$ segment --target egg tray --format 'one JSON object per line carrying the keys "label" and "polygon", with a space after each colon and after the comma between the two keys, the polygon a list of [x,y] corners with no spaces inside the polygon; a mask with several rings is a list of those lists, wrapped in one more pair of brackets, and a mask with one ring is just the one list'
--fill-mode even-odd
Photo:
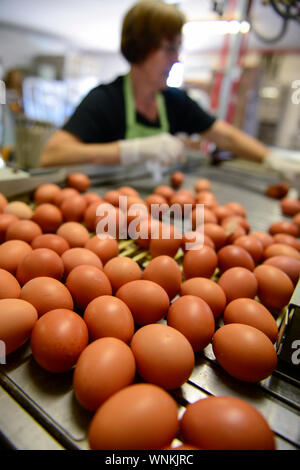
{"label": "egg tray", "polygon": [[[82,408],[75,399],[72,383],[72,371],[57,375],[43,370],[34,360],[31,353],[30,346],[27,344],[8,356],[6,365],[0,366],[0,422],[2,447],[22,449],[66,449],[81,450],[88,449],[87,430],[93,414]],[[202,352],[195,354],[195,368],[188,381],[179,389],[169,392],[177,400],[179,416],[183,413],[187,404],[211,395],[228,395],[244,399],[256,407],[265,417],[275,433],[277,449],[298,450],[300,445],[299,411],[300,407],[299,392],[299,379],[296,374],[292,374],[280,363],[271,376],[257,384],[244,383],[229,376],[216,361],[210,344]],[[233,168],[201,168],[198,172],[194,170],[192,175],[186,174],[184,187],[192,189],[195,181],[201,177],[208,177],[212,183],[212,190],[221,204],[231,201],[238,201],[246,208],[250,225],[252,230],[266,230],[272,222],[284,219],[280,212],[278,201],[264,197],[264,189],[270,180],[267,175],[250,174],[239,169],[235,173]],[[121,240],[119,244],[120,256],[129,256],[145,268],[151,259],[150,252],[142,249],[132,240]],[[133,183],[126,182],[140,191],[143,197],[155,189],[150,179]],[[285,309],[277,320],[278,326],[286,321],[289,309]],[[182,270],[183,253],[180,249],[175,258]],[[92,189],[103,195],[107,187]],[[159,184],[168,184],[170,180],[166,177]],[[222,326],[222,319],[218,319],[217,327]]]}

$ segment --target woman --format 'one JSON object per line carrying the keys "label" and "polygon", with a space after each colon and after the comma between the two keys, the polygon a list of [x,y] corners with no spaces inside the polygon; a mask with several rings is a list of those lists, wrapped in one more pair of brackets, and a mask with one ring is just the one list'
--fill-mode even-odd
{"label": "woman", "polygon": [[176,134],[183,132],[189,135],[199,133],[206,139],[215,143],[217,147],[231,152],[235,155],[260,162],[264,161],[269,150],[262,144],[224,121],[214,118],[201,109],[183,90],[167,87],[166,82],[171,67],[178,60],[184,16],[175,6],[154,0],[143,0],[131,8],[125,16],[122,29],[121,51],[130,64],[130,72],[109,84],[100,85],[91,91],[78,107],[63,128],[55,133],[48,142],[41,157],[41,166],[87,163],[127,165],[150,160],[159,162],[164,165],[170,165],[179,160],[183,152],[183,144]]}

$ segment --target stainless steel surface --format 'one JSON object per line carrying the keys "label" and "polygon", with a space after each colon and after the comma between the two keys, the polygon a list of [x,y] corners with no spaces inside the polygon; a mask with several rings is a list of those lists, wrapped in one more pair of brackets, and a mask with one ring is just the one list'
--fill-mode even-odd
{"label": "stainless steel surface", "polygon": [[[77,403],[72,386],[72,372],[64,374],[50,374],[40,368],[32,358],[29,344],[7,357],[7,364],[0,367],[0,379],[3,389],[0,396],[1,411],[0,416],[0,427],[8,440],[17,447],[26,449],[39,448],[51,449],[58,447],[69,449],[88,449],[87,432],[92,414],[86,411]],[[196,363],[194,371],[188,381],[178,390],[171,392],[178,402],[179,416],[183,413],[187,404],[210,395],[229,395],[243,398],[261,411],[276,434],[277,449],[300,449],[299,390],[299,377],[292,377],[283,369],[277,370],[268,378],[257,384],[243,383],[231,377],[219,366],[210,345],[201,353],[196,354]],[[274,181],[274,175],[265,175],[259,170],[249,173],[245,170],[228,165],[218,168],[210,167],[192,168],[186,174],[184,187],[192,189],[195,181],[201,177],[209,178],[212,183],[212,190],[221,204],[231,201],[238,201],[246,208],[252,231],[257,230],[267,230],[270,224],[275,221],[285,219],[280,212],[278,201],[266,198],[264,194],[267,185]],[[139,190],[142,198],[155,189],[150,177],[122,181],[122,185],[128,184]],[[102,195],[110,188],[117,187],[121,184],[116,182],[108,186],[94,187],[90,189]],[[169,175],[165,176],[159,184],[169,183]],[[15,406],[6,406],[8,397],[12,400]],[[2,413],[2,407],[7,408]]]}

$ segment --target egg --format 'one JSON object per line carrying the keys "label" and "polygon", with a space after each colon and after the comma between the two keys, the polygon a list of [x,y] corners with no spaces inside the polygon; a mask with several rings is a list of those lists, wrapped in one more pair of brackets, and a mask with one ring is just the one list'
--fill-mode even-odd
{"label": "egg", "polygon": [[3,208],[3,212],[7,214],[12,214],[19,218],[20,219],[28,220],[32,218],[33,211],[32,210],[29,205],[28,206],[25,202],[19,201],[13,201],[9,203]]}
{"label": "egg", "polygon": [[136,362],[137,372],[146,382],[154,384],[169,390],[176,389],[185,383],[193,371],[194,365],[194,353],[191,344],[181,332],[167,325],[161,324],[149,324],[138,329],[133,336],[131,342],[131,349],[134,355]]}
{"label": "egg", "polygon": [[165,255],[161,255],[151,260],[144,270],[142,274],[142,279],[152,281],[158,284],[166,291],[169,296],[170,301],[179,293],[181,285],[182,280],[182,276],[181,271],[178,264],[174,259],[170,257]]}
{"label": "egg", "polygon": [[253,406],[247,402],[239,398],[226,396],[213,396],[201,399],[187,406],[186,410],[180,422],[180,427],[183,438],[187,441],[203,449],[210,450],[274,450],[276,446],[275,443],[275,437],[268,423],[262,414]]}
{"label": "egg", "polygon": [[243,247],[250,254],[253,259],[254,263],[257,264],[262,260],[263,254],[264,249],[262,243],[256,237],[249,235],[246,235],[239,237],[235,240],[233,244],[236,245]]}
{"label": "egg", "polygon": [[251,232],[251,236],[255,237],[256,238],[262,243],[264,249],[265,248],[274,243],[274,241],[273,236],[265,232],[261,231],[254,231],[256,232]]}
{"label": "egg", "polygon": [[5,342],[5,354],[9,354],[22,346],[30,337],[33,328],[38,318],[38,314],[36,308],[30,303],[22,299],[7,298],[3,299],[0,299],[0,340]]}
{"label": "egg", "polygon": [[0,245],[0,268],[6,270],[15,275],[17,268],[19,264],[25,256],[32,252],[32,248],[31,245],[24,241],[20,240],[9,240]]}
{"label": "egg", "polygon": [[217,224],[217,218],[213,211],[209,209],[204,206],[202,209],[202,207],[197,205],[192,211],[191,214],[191,220],[192,228],[195,230],[200,225],[204,223],[210,223]]}
{"label": "egg", "polygon": [[182,172],[178,171],[171,173],[170,181],[171,185],[175,188],[176,188],[180,187],[183,183],[184,181],[184,175]]}
{"label": "egg", "polygon": [[188,340],[193,348],[194,352],[198,352],[204,349],[210,342],[215,330],[215,323],[214,316],[208,304],[198,296],[186,295],[175,300],[170,307],[167,316],[167,324],[181,332]]}
{"label": "egg", "polygon": [[32,331],[30,344],[33,356],[36,362],[44,369],[53,373],[62,373],[71,370],[76,363],[81,353],[88,344],[88,329],[83,319],[76,313],[67,309],[56,309],[46,312],[36,323]]}
{"label": "egg", "polygon": [[210,191],[211,189],[211,183],[208,179],[204,178],[197,179],[194,185],[194,189],[196,193],[200,192],[201,191]]}
{"label": "egg", "polygon": [[88,249],[96,254],[101,259],[103,266],[111,259],[119,255],[119,246],[117,240],[116,240],[108,235],[104,238],[100,238],[96,235],[88,240],[84,246],[84,248]]}
{"label": "egg", "polygon": [[12,214],[0,214],[0,243],[1,243],[5,242],[6,238],[6,232],[8,227],[14,222],[18,220],[18,217]]}
{"label": "egg", "polygon": [[89,443],[91,450],[134,450],[159,449],[171,443],[176,436],[179,427],[178,416],[178,409],[175,401],[168,392],[155,385],[141,383],[128,386],[112,395],[99,407],[91,421],[88,434]]}
{"label": "egg", "polygon": [[[94,232],[99,236],[108,235],[116,239],[124,237],[127,233],[126,220],[126,214],[122,208],[116,207],[110,204],[106,203],[102,203],[96,207],[93,205],[88,208],[85,214],[84,222],[89,229]],[[87,219],[87,212],[91,207],[95,208],[94,209],[95,214],[95,219],[93,219],[94,215],[90,214],[91,219],[89,222]],[[91,227],[94,225],[94,228]]]}
{"label": "egg", "polygon": [[141,269],[136,261],[128,257],[114,257],[107,262],[104,267],[104,272],[110,281],[113,291],[116,292],[120,287],[128,282],[137,280],[141,280],[142,274]]}
{"label": "egg", "polygon": [[223,289],[215,282],[210,279],[199,277],[195,277],[197,278],[192,278],[182,283],[181,288],[180,294],[183,296],[188,295],[194,295],[199,297],[205,301],[209,306],[213,313],[215,318],[219,317],[223,312],[225,308],[226,304],[226,296]]}
{"label": "egg", "polygon": [[295,237],[287,234],[281,233],[277,233],[279,234],[275,234],[273,238],[274,239],[274,243],[286,244],[293,247],[294,248],[299,251],[300,251],[300,241]]}
{"label": "egg", "polygon": [[78,190],[74,188],[68,187],[66,188],[61,189],[61,191],[56,194],[53,200],[53,202],[56,206],[60,207],[62,203],[66,198],[70,198],[78,196],[80,194]]}
{"label": "egg", "polygon": [[6,241],[11,240],[22,240],[26,242],[30,243],[38,236],[42,234],[42,230],[38,224],[31,220],[18,220],[9,225],[6,232]]}
{"label": "egg", "polygon": [[149,250],[153,258],[162,255],[166,255],[171,257],[175,256],[182,243],[182,237],[179,231],[175,226],[167,224],[161,224],[157,227],[159,227],[158,234],[150,239]]}
{"label": "egg", "polygon": [[229,207],[218,205],[219,206],[214,206],[212,209],[213,212],[216,216],[219,223],[224,219],[234,215],[234,214],[233,210]]}
{"label": "egg", "polygon": [[205,223],[203,229],[204,231],[204,235],[206,235],[210,237],[213,241],[215,246],[215,249],[218,250],[222,248],[227,242],[227,236],[225,231],[224,228],[217,224],[209,223]]}
{"label": "egg", "polygon": [[54,251],[59,255],[61,256],[64,252],[70,249],[70,247],[68,243],[65,239],[60,236],[56,234],[46,233],[48,234],[43,234],[36,237],[31,243],[31,245],[33,249],[42,248],[46,248],[50,249]]}
{"label": "egg", "polygon": [[280,243],[273,243],[273,244],[269,246],[265,249],[263,254],[264,258],[265,259],[276,256],[287,256],[297,259],[295,260],[300,260],[300,255],[299,251],[294,248],[293,247],[286,244]]}
{"label": "egg", "polygon": [[61,210],[53,204],[48,203],[44,203],[37,206],[33,213],[32,220],[38,224],[41,228],[43,232],[51,233],[56,231],[63,221],[63,218]]}
{"label": "egg", "polygon": [[127,186],[121,186],[118,190],[120,195],[127,196],[139,197],[139,194],[137,190],[136,191],[133,187]]}
{"label": "egg", "polygon": [[158,284],[152,281],[140,279],[140,280],[130,281],[119,288],[115,295],[124,302],[129,308],[134,318],[136,324],[143,325],[156,322],[162,319],[167,313],[169,306],[169,297],[166,291]]}
{"label": "egg", "polygon": [[218,205],[218,203],[216,197],[212,192],[207,190],[203,190],[203,191],[197,193],[196,198],[196,202],[199,204],[205,204],[206,207],[211,209],[216,206]]}
{"label": "egg", "polygon": [[174,189],[170,186],[166,185],[158,185],[154,190],[154,194],[157,194],[165,198],[169,204],[171,198],[175,193]]}
{"label": "egg", "polygon": [[135,377],[136,368],[134,356],[129,346],[119,339],[110,337],[94,340],[81,354],[76,365],[73,378],[74,393],[78,402],[85,408],[91,411],[96,411],[102,403],[115,393],[131,384]]}
{"label": "egg", "polygon": [[258,329],[268,336],[272,343],[275,343],[278,333],[278,328],[274,318],[265,306],[256,300],[247,298],[239,298],[232,301],[226,306],[223,317],[224,321],[224,324],[235,323],[250,325]]}
{"label": "egg", "polygon": [[11,298],[19,298],[21,292],[21,288],[19,283],[17,280],[10,272],[0,268],[0,299]]}
{"label": "egg", "polygon": [[150,211],[153,204],[158,205],[166,205],[166,210],[168,207],[168,202],[166,198],[158,194],[151,194],[145,198],[145,201]]}
{"label": "egg", "polygon": [[284,197],[288,194],[289,190],[290,189],[288,184],[284,182],[280,182],[280,183],[272,185],[270,185],[266,188],[265,193],[267,196],[276,199],[280,199]]}
{"label": "egg", "polygon": [[67,222],[73,221],[74,222],[80,222],[83,220],[85,211],[88,206],[86,200],[80,195],[74,197],[65,199],[61,204],[60,208],[64,221]]}
{"label": "egg", "polygon": [[1,193],[0,194],[0,213],[2,212],[4,208],[8,203],[8,201],[6,197]]}
{"label": "egg", "polygon": [[71,248],[65,251],[61,256],[62,261],[64,266],[64,271],[65,275],[69,274],[71,270],[77,266],[84,265],[91,265],[103,270],[103,265],[99,257],[92,251],[86,248],[78,247],[74,247],[76,248]]}
{"label": "egg", "polygon": [[191,191],[182,189],[174,193],[174,194],[170,199],[170,203],[169,201],[170,206],[172,206],[174,211],[176,215],[178,214],[191,212],[196,202],[194,194]]}
{"label": "egg", "polygon": [[79,265],[72,269],[68,275],[66,281],[66,286],[70,292],[78,308],[82,310],[85,310],[89,303],[98,296],[105,295],[112,295],[112,287],[108,278],[102,270],[92,265]]}
{"label": "egg", "polygon": [[117,207],[119,206],[119,200],[120,194],[118,190],[108,190],[104,195],[103,199],[110,204]]}
{"label": "egg", "polygon": [[225,207],[230,208],[234,213],[234,214],[238,215],[242,217],[246,217],[247,215],[246,209],[239,203],[234,201],[233,201],[225,204]]}
{"label": "egg", "polygon": [[300,212],[294,216],[292,220],[292,221],[299,229],[300,232]]}
{"label": "egg", "polygon": [[67,177],[67,185],[70,187],[75,189],[80,192],[84,192],[88,190],[91,185],[91,181],[89,177],[85,174],[78,172],[73,172],[75,173],[70,173]]}
{"label": "egg", "polygon": [[254,273],[258,282],[258,296],[261,301],[266,307],[274,309],[281,309],[288,304],[292,295],[294,288],[293,284],[287,274],[276,267],[269,265],[260,265],[255,268]]}
{"label": "egg", "polygon": [[255,265],[253,259],[249,253],[243,247],[236,245],[233,244],[225,246],[218,251],[218,263],[221,274],[222,273],[229,269],[233,267],[243,267],[251,271],[254,271]]}
{"label": "egg", "polygon": [[183,270],[185,279],[188,279],[196,277],[205,277],[210,278],[214,273],[218,265],[218,257],[214,249],[208,246],[204,246],[200,249],[194,250],[190,250],[185,253],[183,261]]}
{"label": "egg", "polygon": [[300,200],[299,200],[286,197],[282,199],[281,198],[280,204],[281,210],[284,215],[289,216],[293,216],[300,212]]}
{"label": "egg", "polygon": [[36,204],[50,203],[53,204],[55,203],[55,199],[61,191],[61,189],[58,185],[50,183],[46,183],[39,186],[35,191],[33,197]]}
{"label": "egg", "polygon": [[54,251],[50,249],[46,248],[39,248],[33,250],[23,258],[19,264],[17,269],[16,276],[21,285],[23,285],[30,280],[36,277],[46,276],[47,277],[52,277],[58,280],[61,280],[64,272],[64,267],[63,262],[60,256]]}
{"label": "egg", "polygon": [[103,199],[96,193],[92,192],[89,192],[82,194],[82,198],[83,198],[87,205],[88,206],[93,203],[96,202],[103,202]]}
{"label": "egg", "polygon": [[90,302],[85,310],[83,318],[87,325],[89,331],[89,335],[92,340],[98,339],[102,337],[115,337],[127,343],[129,343],[134,333],[134,321],[131,312],[126,304],[122,300],[110,295],[103,295],[94,299]]}
{"label": "egg", "polygon": [[231,302],[233,300],[238,298],[245,297],[253,298],[257,295],[258,283],[256,277],[252,272],[245,268],[241,267],[233,267],[225,271],[220,277],[218,281],[218,285],[222,288],[226,296],[227,302]]}
{"label": "egg", "polygon": [[300,260],[293,258],[289,256],[279,255],[280,256],[275,256],[269,258],[263,262],[263,265],[270,265],[274,266],[278,268],[287,274],[295,286],[298,282],[300,274]]}
{"label": "egg", "polygon": [[215,244],[211,238],[207,235],[203,233],[203,238],[201,232],[197,231],[190,231],[184,233],[182,239],[182,244],[181,246],[184,252],[188,251],[190,249],[197,249],[198,246],[200,250],[203,246],[204,245],[209,246],[214,249],[215,249]]}
{"label": "egg", "polygon": [[51,310],[63,308],[64,309],[73,310],[73,300],[69,291],[65,285],[56,279],[48,277],[37,277],[29,281],[22,287],[21,291],[20,298],[32,304],[38,312],[39,317]]}
{"label": "egg", "polygon": [[65,222],[57,229],[56,234],[64,238],[69,244],[71,248],[76,247],[83,247],[90,237],[88,230],[84,226],[77,222]]}
{"label": "egg", "polygon": [[281,222],[276,222],[270,225],[269,228],[269,232],[271,235],[275,235],[277,233],[284,233],[297,237],[299,236],[300,230],[298,226],[295,223],[287,221],[279,221]]}
{"label": "egg", "polygon": [[253,383],[258,382],[270,376],[274,370],[277,364],[277,357],[275,349],[270,339],[261,331],[253,326],[236,323],[231,323],[219,328],[215,333],[212,339],[212,343],[213,351],[218,362],[227,373],[239,380]]}

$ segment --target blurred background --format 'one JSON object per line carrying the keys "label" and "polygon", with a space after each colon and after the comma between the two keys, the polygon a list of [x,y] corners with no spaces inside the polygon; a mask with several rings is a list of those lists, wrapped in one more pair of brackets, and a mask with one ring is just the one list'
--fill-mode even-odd
{"label": "blurred background", "polygon": [[[86,93],[94,86],[111,80],[127,71],[128,65],[118,50],[124,13],[136,2],[131,0],[26,0],[0,0],[0,165],[4,166],[7,162],[16,161],[21,168],[35,167],[42,147],[53,131],[62,125]],[[270,146],[296,151],[300,150],[300,1],[226,0],[179,0],[167,2],[177,4],[186,15],[188,21],[183,32],[183,46],[179,62],[173,65],[168,81],[169,86],[182,87],[207,110],[231,123]]]}

